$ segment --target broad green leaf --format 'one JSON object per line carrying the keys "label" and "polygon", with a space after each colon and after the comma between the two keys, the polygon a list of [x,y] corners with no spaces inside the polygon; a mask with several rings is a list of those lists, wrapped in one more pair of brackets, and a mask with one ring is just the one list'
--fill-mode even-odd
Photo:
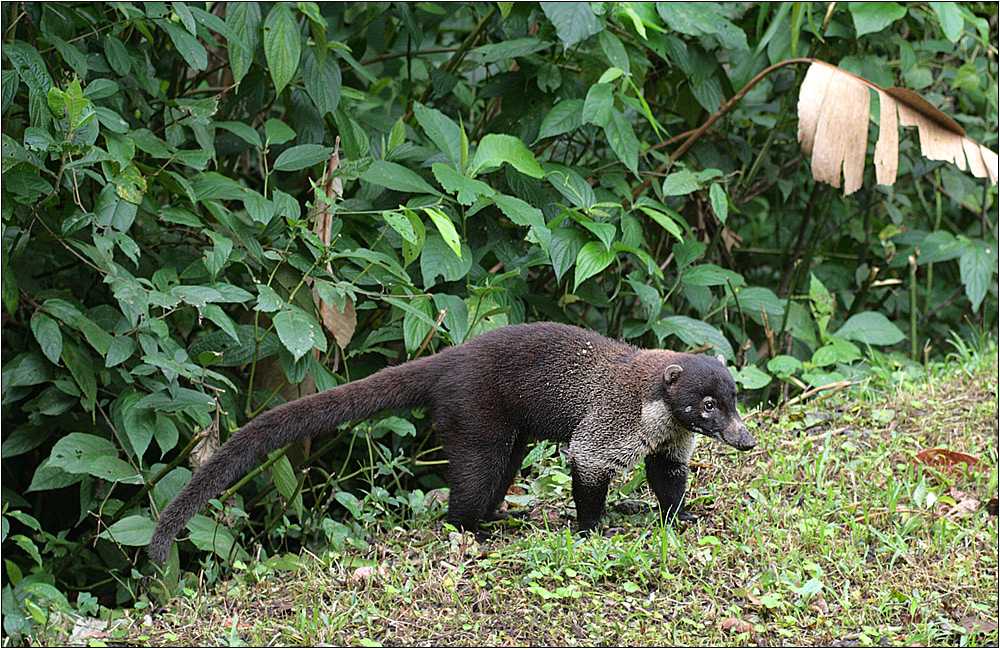
{"label": "broad green leaf", "polygon": [[264,21],[263,34],[264,51],[276,93],[280,95],[282,91],[295,75],[301,57],[301,38],[297,22],[287,4],[281,2],[272,4]]}
{"label": "broad green leaf", "polygon": [[432,234],[427,236],[420,254],[420,265],[425,289],[428,289],[436,284],[439,276],[446,282],[456,281],[463,278],[467,275],[472,264],[471,250],[466,245],[462,245],[462,256],[460,257],[452,250],[440,235]]}
{"label": "broad green leaf", "polygon": [[156,524],[147,517],[139,515],[132,515],[124,518],[114,523],[99,535],[102,538],[123,545],[137,547],[142,547],[149,544]]}
{"label": "broad green leaf", "polygon": [[549,255],[558,282],[566,272],[575,263],[582,248],[589,240],[588,235],[575,227],[556,227],[551,230],[551,236],[549,246]]}
{"label": "broad green leaf", "polygon": [[742,276],[734,272],[709,263],[704,263],[687,269],[682,276],[682,282],[687,285],[694,286],[725,286],[730,285],[735,289],[745,286],[745,281]]}
{"label": "broad green leaf", "polygon": [[710,186],[709,192],[712,208],[716,215],[723,224],[727,223],[728,215],[728,198],[725,191],[720,184],[715,183]]}
{"label": "broad green leaf", "polygon": [[610,120],[604,126],[604,131],[608,139],[609,144],[618,158],[633,174],[637,174],[638,154],[639,143],[629,122],[621,112],[612,111]]}
{"label": "broad green leaf", "polygon": [[242,122],[230,121],[222,121],[214,123],[216,126],[232,133],[252,146],[259,149],[263,148],[263,144],[257,130]]}
{"label": "broad green leaf", "polygon": [[105,358],[105,367],[109,368],[117,365],[123,362],[132,356],[136,349],[136,343],[130,336],[117,336],[112,342]]}
{"label": "broad green leaf", "polygon": [[209,320],[216,324],[223,331],[236,341],[240,340],[235,324],[231,318],[216,304],[209,304],[201,308],[201,313]]}
{"label": "broad green leaf", "polygon": [[928,2],[930,6],[937,15],[942,29],[946,37],[949,40],[954,43],[961,37],[963,31],[965,20],[957,4],[953,2]]}
{"label": "broad green leaf", "polygon": [[767,369],[780,378],[784,379],[804,369],[804,365],[795,357],[788,355],[779,355],[767,362]]}
{"label": "broad green leaf", "polygon": [[481,56],[480,64],[484,65],[525,56],[547,48],[551,43],[535,37],[506,40],[499,43],[484,45],[471,51]]}
{"label": "broad green leaf", "polygon": [[671,214],[660,211],[644,205],[639,205],[640,209],[679,241],[683,241],[683,237],[681,227],[679,224],[683,218],[675,212]]}
{"label": "broad green leaf", "polygon": [[285,303],[271,287],[265,284],[257,284],[256,287],[258,294],[257,303],[253,310],[267,313],[271,313],[277,311],[285,306]]}
{"label": "broad green leaf", "polygon": [[[292,500],[294,509],[301,517],[302,509],[302,498],[301,493],[298,489],[298,480],[296,479],[295,472],[286,454],[275,461],[268,470],[278,491],[286,500]],[[281,450],[271,452],[270,457],[274,457]]]}
{"label": "broad green leaf", "polygon": [[451,167],[442,163],[433,163],[432,170],[434,176],[446,191],[456,195],[458,202],[464,205],[471,205],[480,197],[493,197],[496,192],[486,183],[466,177]]}
{"label": "broad green leaf", "polygon": [[3,369],[5,388],[37,385],[52,380],[53,368],[42,355],[34,352],[20,355],[5,365]]}
{"label": "broad green leaf", "polygon": [[665,196],[675,196],[686,195],[698,190],[700,186],[697,179],[693,173],[687,170],[681,170],[670,174],[663,180],[662,191]]}
{"label": "broad green leaf", "polygon": [[131,69],[133,60],[126,47],[119,37],[108,33],[104,39],[104,50],[106,58],[112,69],[120,76],[124,76],[128,74]]}
{"label": "broad green leaf", "polygon": [[540,6],[545,14],[552,23],[566,50],[577,44],[600,31],[603,26],[588,2],[540,2]]}
{"label": "broad green leaf", "polygon": [[971,304],[973,312],[977,312],[985,297],[989,288],[992,277],[997,271],[997,258],[995,250],[990,254],[979,245],[973,244],[959,259],[959,264],[961,280]]}
{"label": "broad green leaf", "polygon": [[49,460],[50,466],[56,467],[69,473],[91,475],[112,482],[123,482],[131,484],[142,483],[142,476],[132,467],[118,457],[118,451],[109,440],[89,434],[74,432],[60,439],[53,448]]}
{"label": "broad green leaf", "polygon": [[448,247],[461,259],[462,257],[462,246],[457,232],[449,216],[438,209],[433,207],[425,207],[424,210],[432,220]]}
{"label": "broad green leaf", "polygon": [[852,16],[857,37],[866,34],[880,32],[896,21],[906,16],[906,8],[894,2],[849,2],[848,7]]}
{"label": "broad green leaf", "polygon": [[591,123],[602,127],[608,124],[612,117],[613,109],[613,85],[609,83],[597,83],[589,88],[583,108],[581,118],[584,123]]}
{"label": "broad green leaf", "polygon": [[904,340],[905,336],[900,329],[886,318],[883,314],[869,311],[855,314],[850,318],[836,331],[835,336],[841,338],[877,346],[892,345]]}
{"label": "broad green leaf", "polygon": [[96,399],[97,383],[90,355],[72,343],[64,343],[61,357],[73,378],[82,391],[88,403],[93,404]]}
{"label": "broad green leaf", "polygon": [[265,138],[269,146],[276,146],[288,142],[296,137],[296,132],[290,127],[279,119],[271,118],[265,124]]}
{"label": "broad green leaf", "polygon": [[[315,49],[311,47],[306,47],[302,54],[302,74],[307,93],[315,105],[321,117],[334,113],[341,99],[341,89],[342,81],[340,69],[335,58],[331,56],[324,56],[322,61],[318,60]],[[325,53],[325,41],[322,46]]]}
{"label": "broad green leaf", "polygon": [[537,139],[555,136],[574,131],[582,125],[582,111],[584,104],[584,100],[578,99],[568,99],[560,102],[551,109],[542,122]]}
{"label": "broad green leaf", "polygon": [[614,261],[616,254],[614,250],[608,250],[602,242],[591,241],[583,246],[577,255],[573,289],[574,293],[581,283],[587,279],[601,272]]}
{"label": "broad green leaf", "polygon": [[597,202],[593,188],[585,181],[583,177],[571,168],[552,163],[546,163],[544,168],[546,172],[546,178],[553,187],[572,205],[588,210]]}
{"label": "broad green leaf", "polygon": [[58,322],[42,311],[36,311],[32,316],[30,322],[31,330],[43,353],[53,364],[58,364],[62,353],[63,339]]}
{"label": "broad green leaf", "polygon": [[397,212],[389,211],[384,211],[381,214],[386,223],[402,237],[404,241],[414,245],[418,244],[418,236],[410,220],[405,216]]}
{"label": "broad green leaf", "polygon": [[184,29],[169,21],[169,20],[157,22],[168,34],[176,49],[190,66],[197,70],[203,70],[207,67],[208,59],[207,51],[197,38]]}
{"label": "broad green leaf", "polygon": [[734,357],[732,346],[720,331],[708,323],[685,316],[669,316],[653,325],[653,329],[661,340],[671,335],[675,335],[692,349],[706,345],[710,346],[710,351],[716,354],[721,353],[727,360],[732,361]]}
{"label": "broad green leaf", "polygon": [[765,387],[771,382],[771,376],[753,365],[749,365],[732,374],[734,379],[745,390],[753,390]]}
{"label": "broad green leaf", "polygon": [[481,171],[494,169],[505,163],[509,163],[521,173],[536,178],[544,177],[544,172],[535,159],[534,154],[517,138],[510,135],[492,133],[484,136],[480,141],[469,170],[469,176],[476,177]]}
{"label": "broad green leaf", "polygon": [[15,41],[4,44],[3,51],[28,87],[44,96],[53,86],[53,81],[42,58],[34,47],[21,41]]}
{"label": "broad green leaf", "polygon": [[187,528],[190,532],[189,540],[200,550],[213,552],[221,559],[229,561],[233,559],[245,560],[249,557],[244,549],[237,545],[231,530],[212,518],[200,514],[193,517],[187,524]]}
{"label": "broad green leaf", "polygon": [[333,151],[333,147],[326,147],[316,144],[302,144],[287,149],[278,156],[274,163],[273,170],[286,172],[302,170],[329,159]]}
{"label": "broad green leaf", "polygon": [[297,307],[293,307],[290,309],[282,310],[272,318],[280,340],[284,346],[293,356],[296,361],[315,347],[325,350],[325,338],[320,327],[313,317]]}
{"label": "broad green leaf", "polygon": [[377,160],[361,175],[361,179],[367,182],[401,192],[423,194],[439,194],[439,192],[430,185],[420,176],[415,172],[408,168],[398,164],[382,160]]}
{"label": "broad green leaf", "polygon": [[630,62],[625,48],[620,39],[611,31],[606,29],[602,31],[598,34],[598,38],[601,48],[611,65],[620,69],[627,75],[630,70]]}
{"label": "broad green leaf", "polygon": [[541,210],[537,209],[519,198],[503,195],[497,195],[492,198],[505,216],[518,225],[531,228],[538,240],[546,250],[551,236],[549,230],[545,224],[544,217]]}

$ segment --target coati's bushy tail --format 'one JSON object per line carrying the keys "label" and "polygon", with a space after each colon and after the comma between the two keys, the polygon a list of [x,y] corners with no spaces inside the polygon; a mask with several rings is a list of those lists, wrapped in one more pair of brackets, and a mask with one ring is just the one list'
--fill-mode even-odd
{"label": "coati's bushy tail", "polygon": [[200,467],[185,486],[159,517],[148,548],[149,557],[154,563],[162,564],[167,560],[172,542],[187,523],[210,499],[216,497],[238,477],[245,474],[258,457],[297,441],[330,431],[340,424],[366,418],[387,410],[405,410],[431,404],[437,356],[383,369],[369,377],[283,404],[252,419],[216,451],[209,461]]}

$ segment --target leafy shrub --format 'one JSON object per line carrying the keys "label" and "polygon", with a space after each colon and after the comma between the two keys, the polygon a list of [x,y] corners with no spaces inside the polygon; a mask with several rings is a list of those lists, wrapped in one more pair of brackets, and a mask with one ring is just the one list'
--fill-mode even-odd
{"label": "leafy shrub", "polygon": [[[325,389],[504,324],[543,319],[575,323],[643,345],[721,352],[758,400],[773,400],[782,384],[797,391],[850,376],[879,348],[904,363],[907,336],[918,360],[953,331],[996,327],[996,190],[955,168],[920,158],[913,138],[901,137],[900,182],[888,189],[867,176],[861,192],[846,198],[811,180],[795,139],[794,97],[801,71],[787,67],[769,74],[707,132],[689,133],[768,65],[807,53],[885,85],[908,85],[951,113],[974,139],[996,149],[997,111],[995,5],[839,5],[826,17],[810,4],[486,3],[216,3],[142,3],[12,3],[4,6],[3,133],[3,505],[5,634],[26,633],[76,590],[107,605],[135,601],[148,568],[143,552],[156,515],[191,475],[187,465],[261,410],[314,389]],[[418,413],[364,423],[289,454],[279,451],[229,493],[226,524],[241,517],[267,551],[362,533],[358,491],[380,519],[423,508],[408,493],[442,485],[425,417]],[[207,511],[193,520],[164,584],[173,586],[180,558],[204,550],[230,562],[252,546]]]}

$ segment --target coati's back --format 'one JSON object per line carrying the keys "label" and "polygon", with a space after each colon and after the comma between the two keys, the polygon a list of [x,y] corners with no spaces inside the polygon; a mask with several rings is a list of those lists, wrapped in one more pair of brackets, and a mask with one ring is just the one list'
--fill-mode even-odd
{"label": "coati's back", "polygon": [[613,380],[628,369],[628,361],[642,351],[637,348],[580,328],[556,323],[541,322],[503,327],[483,333],[464,345],[447,349],[431,359],[440,359],[441,364],[436,393],[440,402],[437,408],[475,409],[489,407],[502,410],[489,415],[509,418],[509,424],[528,436],[566,441],[588,411],[603,400],[602,395],[618,387]]}

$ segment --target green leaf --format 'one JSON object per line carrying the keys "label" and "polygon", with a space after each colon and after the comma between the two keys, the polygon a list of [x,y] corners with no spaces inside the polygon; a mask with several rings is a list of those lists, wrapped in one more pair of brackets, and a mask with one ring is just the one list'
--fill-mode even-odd
{"label": "green leaf", "polygon": [[552,23],[566,50],[600,31],[603,26],[588,2],[540,2],[540,6],[545,14]]}
{"label": "green leaf", "polygon": [[63,437],[54,445],[49,460],[50,466],[58,468],[68,473],[89,475],[113,482],[124,482],[130,484],[138,484],[142,482],[142,476],[132,467],[118,457],[118,451],[111,442],[103,438],[84,433],[74,432]]}
{"label": "green leaf", "polygon": [[125,336],[119,336],[114,338],[110,346],[105,359],[105,367],[110,368],[115,366],[123,362],[132,356],[137,348],[136,343],[131,337]]}
{"label": "green leaf", "polygon": [[653,330],[661,340],[673,334],[690,347],[694,348],[709,345],[712,353],[720,353],[728,360],[732,361],[734,357],[732,346],[720,331],[708,323],[685,316],[670,316],[653,325]]}
{"label": "green leaf", "polygon": [[545,175],[535,158],[533,153],[517,138],[510,135],[492,133],[484,136],[480,141],[469,170],[469,175],[474,178],[483,170],[497,168],[506,162],[522,173],[535,178],[541,178]]}
{"label": "green leaf", "polygon": [[633,174],[637,174],[638,154],[639,143],[630,124],[623,114],[617,111],[612,111],[611,118],[603,127],[609,144],[618,158]]}
{"label": "green leaf", "polygon": [[330,56],[324,56],[322,61],[318,61],[314,48],[308,47],[302,53],[302,74],[307,93],[315,105],[321,117],[334,113],[341,99],[341,92],[342,78],[340,69],[334,57]]}
{"label": "green leaf", "polygon": [[3,51],[28,87],[44,96],[53,86],[52,79],[43,60],[35,48],[28,44],[20,41],[14,41],[4,45]]}
{"label": "green leaf", "polygon": [[130,72],[133,60],[126,47],[119,37],[108,33],[104,39],[104,48],[105,56],[112,69],[120,76],[125,76]]}
{"label": "green leaf", "polygon": [[361,180],[397,191],[410,193],[439,195],[439,192],[430,185],[420,176],[415,172],[408,168],[398,164],[382,160],[376,160],[361,176]]}
{"label": "green leaf", "polygon": [[965,21],[961,11],[956,3],[952,2],[928,2],[930,6],[937,15],[942,29],[946,37],[950,41],[954,43],[961,37],[964,27]]}
{"label": "green leaf", "polygon": [[614,261],[616,254],[614,250],[608,250],[602,242],[591,241],[581,248],[577,256],[573,291],[575,292],[581,283],[587,279],[601,272]]}
{"label": "green leaf", "polygon": [[611,65],[619,69],[628,75],[630,71],[630,63],[627,52],[620,39],[609,30],[605,29],[598,34],[598,38],[601,48]]}
{"label": "green leaf", "polygon": [[21,354],[7,364],[3,369],[5,389],[13,387],[32,386],[47,382],[52,379],[53,369],[43,356],[36,353]]}
{"label": "green leaf", "polygon": [[549,256],[558,281],[560,281],[564,273],[575,263],[582,248],[589,241],[589,237],[581,230],[571,227],[556,227],[551,230],[551,236],[549,246]]}
{"label": "green leaf", "polygon": [[240,339],[236,326],[232,319],[216,304],[209,304],[201,309],[201,313],[208,319],[218,326],[235,341],[239,341]]}
{"label": "green leaf", "polygon": [[687,269],[682,276],[682,281],[685,285],[694,286],[715,286],[731,284],[734,289],[745,286],[745,281],[742,276],[734,272],[709,263],[704,263]]}
{"label": "green leaf", "polygon": [[879,346],[896,344],[904,340],[905,336],[902,331],[882,314],[874,312],[862,312],[856,314],[847,320],[837,331],[835,335],[841,338]]}
{"label": "green leaf", "polygon": [[568,99],[560,102],[551,109],[542,122],[537,139],[540,140],[547,137],[551,137],[574,131],[582,125],[582,112],[585,100],[577,99]]}
{"label": "green leaf", "polygon": [[301,54],[301,38],[297,22],[288,6],[280,2],[272,5],[264,21],[263,34],[264,51],[276,93],[279,94],[293,78],[298,67]]}
{"label": "green leaf", "polygon": [[977,312],[987,293],[993,275],[997,270],[997,260],[995,251],[991,256],[979,245],[973,244],[959,259],[959,264],[961,280],[971,304],[973,312]]}
{"label": "green leaf", "polygon": [[208,58],[206,49],[197,39],[186,30],[167,20],[157,22],[168,34],[176,49],[190,66],[197,70],[206,70]]}
{"label": "green leaf", "polygon": [[683,217],[673,211],[668,209],[666,213],[649,207],[644,205],[639,205],[640,209],[679,241],[683,241],[683,234],[679,223],[683,221]]}
{"label": "green leaf", "polygon": [[492,197],[496,193],[488,184],[464,176],[451,167],[442,163],[433,163],[431,172],[446,191],[456,195],[458,202],[464,205],[471,205],[480,197]]}
{"label": "green leaf", "polygon": [[156,523],[144,516],[134,515],[124,518],[114,523],[99,535],[102,538],[125,546],[142,547],[149,544]]}
{"label": "green leaf", "polygon": [[307,353],[315,346],[325,350],[325,338],[320,327],[313,317],[296,307],[281,311],[272,318],[280,340],[284,346],[293,356],[296,361]]}
{"label": "green leaf", "polygon": [[274,163],[273,170],[278,171],[296,171],[307,168],[329,159],[333,151],[333,147],[326,147],[316,144],[304,144],[288,148],[279,155]]}
{"label": "green leaf", "polygon": [[452,166],[460,171],[465,170],[462,161],[462,132],[460,127],[443,113],[437,110],[416,102],[413,108],[414,114],[423,131],[437,148],[445,154]]}
{"label": "green leaf", "polygon": [[58,323],[44,312],[36,311],[32,316],[30,322],[31,330],[43,353],[53,364],[58,364],[61,356],[63,345],[63,338]]}
{"label": "green leaf", "polygon": [[410,220],[405,216],[397,212],[389,211],[384,211],[381,214],[386,223],[402,237],[404,241],[414,245],[418,244],[418,236]]}
{"label": "green leaf", "polygon": [[564,166],[551,163],[546,163],[545,169],[547,173],[546,178],[557,191],[573,205],[589,211],[597,201],[593,188],[574,170]]}
{"label": "green leaf", "polygon": [[45,36],[55,47],[66,63],[79,78],[85,79],[88,71],[88,67],[86,59],[82,53],[73,45],[52,34],[49,34]]}
{"label": "green leaf", "polygon": [[446,282],[456,281],[465,277],[468,273],[472,264],[472,256],[471,251],[466,244],[462,246],[462,257],[458,257],[440,235],[432,234],[427,236],[420,254],[420,265],[425,289],[428,289],[436,284],[438,275]]}
{"label": "green leaf", "polygon": [[849,2],[848,6],[853,19],[857,36],[872,33],[881,32],[894,22],[906,16],[906,8],[894,2]]}
{"label": "green leaf", "polygon": [[530,227],[543,248],[547,249],[551,234],[546,226],[542,211],[532,206],[519,198],[503,195],[497,195],[492,198],[505,216],[516,224],[525,227]]}
{"label": "green leaf", "polygon": [[494,44],[486,44],[471,51],[481,56],[480,64],[484,65],[525,56],[549,47],[550,43],[535,37],[528,37],[517,39],[513,39]]}
{"label": "green leaf", "polygon": [[771,376],[753,365],[748,365],[737,372],[733,373],[734,380],[745,389],[750,390],[760,389],[767,386],[771,381]]}
{"label": "green leaf", "polygon": [[271,118],[265,124],[265,138],[269,146],[278,145],[288,142],[296,137],[296,132],[290,127],[279,119]]}
{"label": "green leaf", "polygon": [[767,366],[768,370],[780,378],[784,379],[804,369],[803,363],[796,358],[788,355],[779,355],[768,361]]}
{"label": "green leaf", "polygon": [[277,311],[284,307],[285,303],[271,287],[265,284],[257,284],[256,287],[258,294],[257,303],[253,310],[268,313]]}
{"label": "green leaf", "polygon": [[613,110],[613,85],[609,83],[597,83],[589,88],[583,108],[581,118],[584,123],[590,123],[604,127],[611,121]]}
{"label": "green leaf", "polygon": [[92,406],[96,399],[97,384],[92,363],[89,355],[77,346],[71,343],[65,343],[63,347],[61,357],[73,378],[82,391],[88,403],[85,407]]}
{"label": "green leaf", "polygon": [[665,196],[675,196],[686,195],[698,190],[700,186],[696,176],[691,172],[687,170],[680,170],[669,175],[663,180],[662,191]]}
{"label": "green leaf", "polygon": [[257,130],[242,122],[230,121],[221,121],[214,124],[218,127],[224,129],[239,137],[252,146],[259,149],[263,149],[263,144]]}
{"label": "green leaf", "polygon": [[457,255],[459,259],[462,259],[462,246],[457,232],[449,216],[438,209],[433,207],[425,207],[424,210],[432,220],[448,247]]}
{"label": "green leaf", "polygon": [[[275,486],[280,494],[287,500],[293,500],[293,506],[300,515],[302,507],[301,494],[298,489],[298,481],[295,476],[295,472],[287,455],[283,455],[274,462],[269,469],[270,474]],[[278,450],[271,453],[269,457],[273,457],[282,451]]]}
{"label": "green leaf", "polygon": [[709,191],[712,208],[716,215],[724,225],[728,218],[728,198],[725,191],[720,184],[716,183],[711,185]]}
{"label": "green leaf", "polygon": [[243,548],[238,546],[231,530],[212,518],[202,515],[196,515],[187,523],[187,528],[190,532],[190,541],[200,550],[213,552],[221,559],[228,561],[234,559],[245,560],[249,557]]}

